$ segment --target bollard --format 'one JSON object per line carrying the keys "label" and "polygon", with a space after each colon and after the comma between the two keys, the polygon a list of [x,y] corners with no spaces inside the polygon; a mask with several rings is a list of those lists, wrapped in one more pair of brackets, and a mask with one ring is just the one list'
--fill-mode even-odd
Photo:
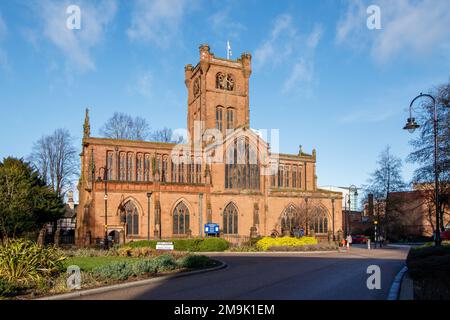
{"label": "bollard", "polygon": [[371,241],[369,238],[367,242],[368,248],[368,250],[371,250]]}

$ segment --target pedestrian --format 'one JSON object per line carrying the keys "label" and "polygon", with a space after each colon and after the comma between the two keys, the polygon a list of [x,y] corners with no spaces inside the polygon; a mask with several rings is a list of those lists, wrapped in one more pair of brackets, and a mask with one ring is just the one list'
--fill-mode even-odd
{"label": "pedestrian", "polygon": [[347,244],[347,250],[350,250],[350,246],[352,242],[352,236],[349,234],[346,239],[347,241],[346,240]]}

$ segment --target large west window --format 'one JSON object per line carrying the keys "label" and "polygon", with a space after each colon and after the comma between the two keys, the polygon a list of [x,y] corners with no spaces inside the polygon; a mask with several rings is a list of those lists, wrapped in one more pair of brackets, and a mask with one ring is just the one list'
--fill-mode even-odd
{"label": "large west window", "polygon": [[225,175],[225,188],[230,189],[251,189],[258,190],[260,186],[260,173],[256,149],[249,143],[249,139],[246,137],[244,138],[235,139],[231,145],[229,146],[226,154]]}

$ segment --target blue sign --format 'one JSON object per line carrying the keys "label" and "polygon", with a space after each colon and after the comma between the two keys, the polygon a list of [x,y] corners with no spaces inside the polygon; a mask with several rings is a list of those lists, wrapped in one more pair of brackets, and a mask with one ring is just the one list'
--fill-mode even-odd
{"label": "blue sign", "polygon": [[219,234],[219,225],[216,223],[208,223],[204,225],[204,230],[205,234],[211,235],[209,234],[215,235]]}

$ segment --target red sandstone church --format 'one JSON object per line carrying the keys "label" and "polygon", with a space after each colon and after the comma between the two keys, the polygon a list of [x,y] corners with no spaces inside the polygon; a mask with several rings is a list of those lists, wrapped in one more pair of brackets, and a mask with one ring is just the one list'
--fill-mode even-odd
{"label": "red sandstone church", "polygon": [[303,228],[307,234],[330,239],[342,232],[342,194],[319,189],[316,180],[316,151],[309,155],[300,150],[298,154],[271,153],[271,147],[258,132],[250,129],[249,102],[249,80],[251,73],[251,55],[245,52],[236,60],[215,57],[207,44],[199,47],[201,61],[195,66],[185,65],[185,82],[187,90],[187,129],[191,140],[183,144],[110,139],[91,137],[88,111],[85,119],[82,145],[76,239],[78,245],[93,245],[105,236],[105,230],[111,238],[120,243],[140,239],[164,239],[180,237],[204,237],[203,225],[210,222],[219,224],[220,236],[236,243],[251,237],[291,233],[296,229]]}

